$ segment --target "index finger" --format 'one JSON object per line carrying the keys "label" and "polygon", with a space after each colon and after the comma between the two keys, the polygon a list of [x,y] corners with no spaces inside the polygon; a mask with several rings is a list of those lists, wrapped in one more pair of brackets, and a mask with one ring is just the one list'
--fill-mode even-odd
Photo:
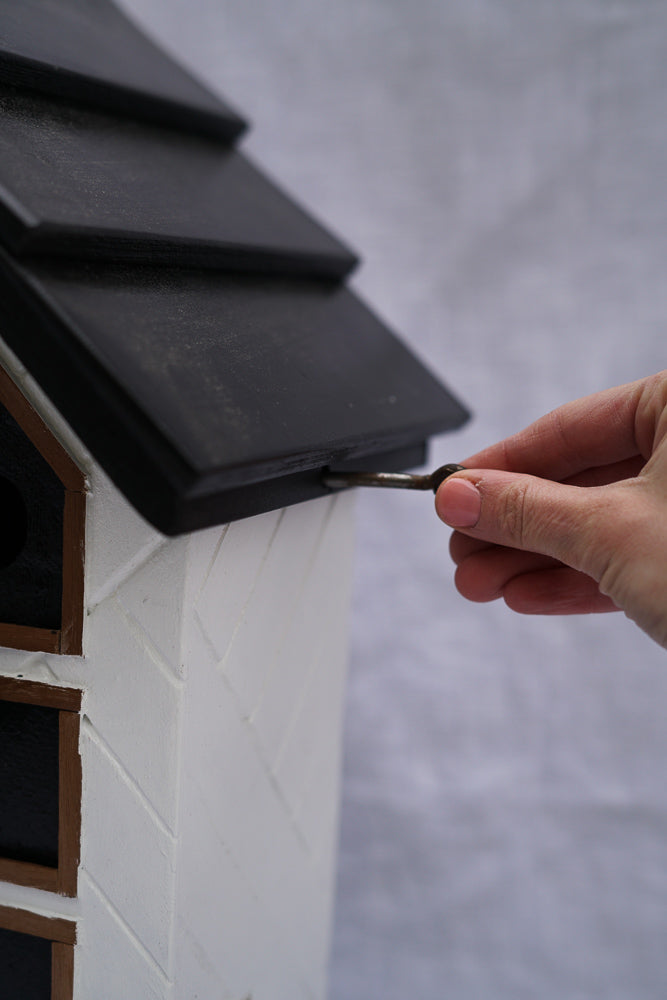
{"label": "index finger", "polygon": [[[657,381],[664,390],[667,385],[667,377],[663,374],[599,392],[568,403],[547,414],[520,432],[463,460],[467,469],[484,468],[526,473],[554,481],[561,481],[590,469],[626,461],[641,455],[646,459],[650,453],[650,441],[639,439],[651,437],[643,432],[639,416],[647,396],[653,396]],[[643,418],[651,422],[650,405]]]}

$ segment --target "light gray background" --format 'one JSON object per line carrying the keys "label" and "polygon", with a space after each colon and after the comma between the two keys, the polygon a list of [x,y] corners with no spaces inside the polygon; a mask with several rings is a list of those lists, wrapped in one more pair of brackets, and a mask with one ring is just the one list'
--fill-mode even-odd
{"label": "light gray background", "polygon": [[[435,444],[432,464],[451,461],[518,428],[563,401],[664,367],[667,320],[667,5],[657,0],[164,0],[124,0],[151,31],[254,121],[244,149],[364,255],[355,286],[476,412],[467,430]],[[330,1000],[663,1000],[667,993],[667,659],[620,615],[586,619],[521,619],[499,605],[469,606],[454,591],[445,530],[425,496],[375,493],[360,497],[358,572],[354,608],[338,907]]]}

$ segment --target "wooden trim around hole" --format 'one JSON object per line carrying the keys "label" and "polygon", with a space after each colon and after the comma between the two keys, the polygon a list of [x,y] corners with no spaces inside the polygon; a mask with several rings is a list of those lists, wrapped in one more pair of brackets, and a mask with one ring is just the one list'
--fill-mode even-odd
{"label": "wooden trim around hole", "polygon": [[48,917],[26,910],[0,905],[0,928],[34,936],[72,946],[76,943],[76,923],[64,918]]}
{"label": "wooden trim around hole", "polygon": [[12,907],[0,906],[0,928],[7,930],[40,938],[51,942],[51,983],[50,1000],[72,1000],[74,989],[74,948],[77,936],[77,927],[75,922],[64,918],[48,917]]}
{"label": "wooden trim around hole", "polygon": [[40,454],[59,478],[64,488],[62,586],[61,621],[59,629],[46,629],[0,622],[0,646],[28,651],[40,651],[57,654],[82,655],[82,639],[84,615],[84,569],[86,481],[83,473],[6,371],[0,366],[0,404],[4,405]]}
{"label": "wooden trim around hole", "polygon": [[5,882],[43,890],[51,892],[57,892],[59,871],[55,868],[8,858],[0,857],[0,880]]}
{"label": "wooden trim around hole", "polygon": [[80,712],[82,703],[82,690],[62,687],[15,677],[0,676],[0,699],[4,700],[55,708],[72,712]]}
{"label": "wooden trim around hole", "polygon": [[0,367],[0,402],[12,415],[37,450],[52,468],[67,490],[72,490],[80,492],[85,490],[85,477],[72,458],[16,384],[6,370]]}
{"label": "wooden trim around hole", "polygon": [[51,1000],[72,1000],[74,987],[74,948],[70,945],[54,941],[51,946],[52,956],[52,969]]}
{"label": "wooden trim around hole", "polygon": [[75,897],[77,892],[77,881],[80,856],[82,773],[81,757],[79,751],[80,716],[74,712],[61,711],[59,723],[59,812],[57,890],[60,894]]}
{"label": "wooden trim around hole", "polygon": [[66,490],[63,518],[62,604],[59,652],[63,654],[82,655],[82,639],[84,615],[84,571],[86,493]]}
{"label": "wooden trim around hole", "polygon": [[28,651],[28,652],[39,651],[50,653],[60,653],[61,631],[30,627],[4,623],[0,623],[0,646]]}
{"label": "wooden trim around hole", "polygon": [[17,702],[56,709],[59,713],[58,770],[59,780],[58,827],[58,867],[53,867],[0,857],[0,880],[72,897],[76,896],[80,850],[82,781],[82,768],[79,750],[80,716],[82,693],[79,689],[64,688],[16,678],[0,676],[0,700]]}

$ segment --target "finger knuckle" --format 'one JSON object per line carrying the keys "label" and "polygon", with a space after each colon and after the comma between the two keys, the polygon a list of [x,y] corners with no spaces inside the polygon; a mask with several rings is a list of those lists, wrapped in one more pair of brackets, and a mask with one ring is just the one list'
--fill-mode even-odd
{"label": "finger knuckle", "polygon": [[527,484],[523,482],[517,482],[509,485],[503,493],[499,511],[499,523],[501,530],[506,537],[511,539],[519,547],[523,547],[526,535],[527,525],[527,511],[529,506],[528,497],[529,490]]}

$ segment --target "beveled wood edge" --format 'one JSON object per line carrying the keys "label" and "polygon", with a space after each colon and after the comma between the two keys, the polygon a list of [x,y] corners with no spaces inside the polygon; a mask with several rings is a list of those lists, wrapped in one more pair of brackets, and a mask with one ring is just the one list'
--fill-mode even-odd
{"label": "beveled wood edge", "polygon": [[51,969],[51,1000],[72,1000],[74,985],[74,949],[71,945],[57,941],[53,941],[51,947],[52,962]]}
{"label": "beveled wood edge", "polygon": [[0,928],[26,934],[57,942],[61,944],[71,946],[75,944],[77,928],[75,922],[64,918],[44,916],[31,911],[8,906],[0,905]]}
{"label": "beveled wood edge", "polygon": [[5,369],[0,366],[0,401],[9,411],[36,448],[60,479],[66,489],[81,492],[85,490],[85,477],[83,473],[12,379]]}
{"label": "beveled wood edge", "polygon": [[82,767],[79,749],[80,715],[72,712],[61,711],[59,722],[59,815],[58,848],[57,893],[73,897],[77,895],[77,882],[80,857],[82,778]]}
{"label": "beveled wood edge", "polygon": [[0,856],[0,881],[8,882],[13,884],[40,889],[50,892],[57,892],[59,872],[57,868],[26,862]]}
{"label": "beveled wood edge", "polygon": [[9,623],[0,623],[0,646],[7,648],[13,648],[30,652],[36,652],[59,653],[61,644],[61,629],[46,629],[28,626],[22,626]]}
{"label": "beveled wood edge", "polygon": [[59,710],[78,713],[81,709],[82,701],[82,691],[76,688],[62,687],[25,679],[0,675],[0,699],[10,701],[55,708]]}
{"label": "beveled wood edge", "polygon": [[[95,78],[88,73],[58,65],[56,73],[48,62],[5,49],[0,51],[0,81],[4,84],[29,88],[48,98],[62,98],[98,112],[105,111],[116,116],[131,117],[143,124],[172,127],[196,136],[203,136],[234,144],[250,128],[247,120],[218,95],[213,95],[200,80],[194,81],[198,89],[205,92],[208,99],[213,98],[214,104],[198,103],[196,98],[170,96],[141,88],[141,84],[129,85],[101,77]],[[191,84],[194,79],[180,63],[177,69],[189,78]]]}
{"label": "beveled wood edge", "polygon": [[59,653],[63,654],[83,655],[82,643],[84,614],[84,578],[86,492],[66,490],[63,520],[62,610]]}

